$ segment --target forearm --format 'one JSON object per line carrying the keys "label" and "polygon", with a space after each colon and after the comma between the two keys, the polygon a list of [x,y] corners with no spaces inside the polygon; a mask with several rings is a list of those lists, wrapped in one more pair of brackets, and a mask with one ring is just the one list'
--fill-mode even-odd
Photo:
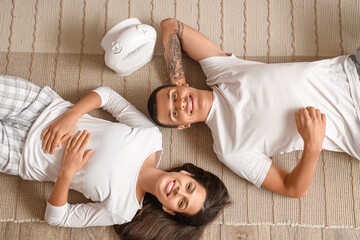
{"label": "forearm", "polygon": [[55,183],[55,185],[50,196],[48,201],[51,205],[56,206],[62,206],[66,204],[67,202],[69,188],[72,178],[72,174],[64,172],[60,172],[60,173]]}
{"label": "forearm", "polygon": [[309,188],[316,170],[317,163],[322,149],[322,145],[325,134],[326,120],[326,116],[320,112],[320,110],[313,107],[301,108],[297,113],[295,113],[297,129],[304,142],[304,148],[302,156],[298,164],[290,174],[275,164],[272,164],[262,185],[265,188],[270,190],[290,197],[299,198],[305,196]]}
{"label": "forearm", "polygon": [[184,28],[184,24],[174,19],[166,19],[161,22],[162,37],[164,49],[164,56],[166,64],[166,68],[169,78],[171,84],[185,84],[186,82],[184,70],[183,66],[182,43],[182,37]]}
{"label": "forearm", "polygon": [[316,168],[317,164],[321,151],[322,150],[313,149],[310,147],[304,147],[303,153],[301,158],[297,166],[287,176],[284,182],[288,195],[297,198],[305,196],[309,188],[315,173]]}
{"label": "forearm", "polygon": [[68,114],[78,119],[83,115],[91,111],[92,110],[99,108],[101,104],[101,99],[99,95],[95,92],[91,92],[85,96],[77,103],[70,109],[68,110],[66,114]]}

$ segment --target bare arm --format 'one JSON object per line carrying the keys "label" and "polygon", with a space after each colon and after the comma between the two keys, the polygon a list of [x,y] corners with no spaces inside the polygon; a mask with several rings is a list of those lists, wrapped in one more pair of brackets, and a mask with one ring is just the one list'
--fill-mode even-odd
{"label": "bare arm", "polygon": [[167,72],[169,75],[171,85],[172,84],[182,85],[186,84],[186,80],[183,65],[183,59],[182,50],[186,52],[193,60],[197,61],[214,56],[227,56],[224,52],[209,39],[204,35],[191,27],[175,19],[168,18],[162,21],[161,24],[162,36],[163,44],[165,49],[164,54]]}
{"label": "bare arm", "polygon": [[320,110],[310,107],[305,108],[296,113],[296,119],[297,129],[304,141],[304,148],[302,156],[297,166],[289,173],[284,170],[275,164],[272,164],[262,186],[263,187],[271,191],[287,196],[297,198],[305,196],[309,188],[316,170],[318,159],[321,152],[325,132],[326,118],[324,114],[321,114]]}
{"label": "bare arm", "polygon": [[164,56],[166,64],[166,68],[169,78],[171,84],[178,84],[182,85],[186,83],[185,75],[183,65],[183,60],[181,43],[183,35],[184,24],[178,21],[176,23],[167,21],[161,21],[162,36],[164,49]]}
{"label": "bare arm", "polygon": [[62,145],[74,132],[76,123],[81,116],[90,111],[99,108],[101,104],[101,99],[99,95],[94,92],[90,92],[77,103],[70,109],[53,122],[50,126],[45,129],[42,134],[41,139],[43,142],[42,148],[46,154],[47,153],[53,154],[56,148],[57,147]]}

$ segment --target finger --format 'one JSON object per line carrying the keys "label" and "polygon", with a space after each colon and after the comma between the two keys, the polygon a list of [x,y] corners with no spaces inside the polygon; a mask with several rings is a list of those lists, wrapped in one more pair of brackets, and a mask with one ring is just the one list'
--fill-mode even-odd
{"label": "finger", "polygon": [[310,106],[309,106],[306,108],[309,112],[310,117],[312,117],[316,116],[315,113],[316,115],[315,110],[315,108]]}
{"label": "finger", "polygon": [[87,134],[81,144],[80,149],[80,150],[84,151],[89,142],[91,138],[91,133],[87,133]]}
{"label": "finger", "polygon": [[51,135],[51,133],[49,130],[44,137],[42,148],[42,150],[46,151],[45,150],[47,146],[48,142],[48,141]]}
{"label": "finger", "polygon": [[321,119],[321,111],[318,109],[315,110],[316,116],[318,119]]}
{"label": "finger", "polygon": [[72,141],[71,145],[72,147],[76,146],[76,144],[78,140],[82,134],[83,131],[78,131],[76,135]]}
{"label": "finger", "polygon": [[58,147],[62,146],[63,143],[66,142],[67,138],[68,140],[71,135],[71,133],[68,133],[64,135],[61,139],[58,145]]}
{"label": "finger", "polygon": [[46,135],[49,130],[49,127],[48,127],[42,132],[41,139],[42,140],[44,140],[45,135]]}
{"label": "finger", "polygon": [[46,135],[44,140],[43,149],[46,154],[47,152],[48,149],[50,144],[51,144],[52,133],[50,130]]}
{"label": "finger", "polygon": [[83,167],[87,162],[91,155],[92,155],[94,151],[95,150],[91,149],[87,151],[86,151],[83,157],[82,164]]}
{"label": "finger", "polygon": [[305,121],[309,119],[310,119],[310,117],[308,109],[303,108],[302,111],[301,111]]}
{"label": "finger", "polygon": [[325,114],[321,114],[321,120],[324,122],[322,123],[326,123],[326,115]]}
{"label": "finger", "polygon": [[81,135],[78,140],[75,147],[77,148],[75,149],[80,149],[80,146],[81,148],[83,141],[84,143],[84,140],[87,136],[88,135],[88,131],[85,130]]}
{"label": "finger", "polygon": [[300,130],[302,125],[300,112],[296,112],[295,114],[296,120],[296,125],[298,130]]}
{"label": "finger", "polygon": [[70,136],[70,137],[66,145],[65,149],[68,149],[70,146],[72,142],[73,138],[73,136]]}
{"label": "finger", "polygon": [[56,135],[55,134],[51,134],[51,135],[47,143],[46,150],[45,148],[45,153],[49,153],[50,151],[50,149],[53,143],[53,139],[54,140]]}
{"label": "finger", "polygon": [[53,154],[57,147],[59,143],[60,139],[60,135],[58,134],[57,134],[54,140],[51,145],[50,152],[50,154]]}

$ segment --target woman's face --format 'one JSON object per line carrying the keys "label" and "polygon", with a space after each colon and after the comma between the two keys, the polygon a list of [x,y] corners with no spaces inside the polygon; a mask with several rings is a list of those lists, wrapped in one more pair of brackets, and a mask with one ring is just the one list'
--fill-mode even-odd
{"label": "woman's face", "polygon": [[163,206],[164,211],[174,215],[174,212],[179,212],[184,213],[189,215],[193,215],[197,213],[202,207],[206,197],[206,191],[203,185],[202,185],[192,178],[192,174],[183,170],[179,172],[167,172],[157,181],[156,186],[156,196]]}

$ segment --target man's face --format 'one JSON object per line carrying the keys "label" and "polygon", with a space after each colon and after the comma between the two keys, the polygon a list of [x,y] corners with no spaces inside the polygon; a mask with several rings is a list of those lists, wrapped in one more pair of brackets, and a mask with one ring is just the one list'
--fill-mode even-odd
{"label": "man's face", "polygon": [[171,86],[173,87],[164,88],[159,91],[156,95],[157,113],[157,117],[159,122],[166,125],[174,125],[178,126],[178,129],[182,129],[190,127],[190,124],[193,123],[198,122],[205,118],[204,113],[204,109],[202,109],[203,104],[206,99],[203,93],[203,90],[200,90],[186,86]]}

